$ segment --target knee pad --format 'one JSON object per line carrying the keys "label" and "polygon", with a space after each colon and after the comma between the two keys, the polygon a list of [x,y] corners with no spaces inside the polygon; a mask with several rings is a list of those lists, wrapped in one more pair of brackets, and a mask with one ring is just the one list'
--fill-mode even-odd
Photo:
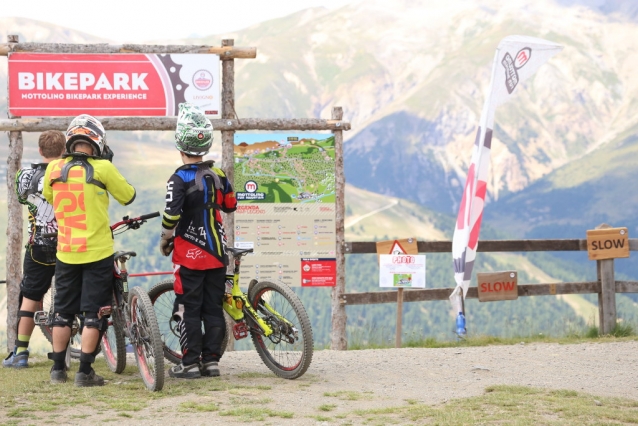
{"label": "knee pad", "polygon": [[86,313],[84,321],[84,327],[89,328],[97,329],[102,333],[106,331],[108,327],[108,317],[97,318],[97,313]]}
{"label": "knee pad", "polygon": [[75,314],[59,313],[55,313],[53,320],[51,322],[51,327],[67,327],[72,328],[75,317]]}
{"label": "knee pad", "polygon": [[34,318],[35,312],[19,310],[17,314],[18,318],[24,317],[33,318]]}
{"label": "knee pad", "polygon": [[178,308],[173,314],[171,319],[176,322],[178,322],[183,321],[185,309],[183,304],[179,304],[178,307]]}

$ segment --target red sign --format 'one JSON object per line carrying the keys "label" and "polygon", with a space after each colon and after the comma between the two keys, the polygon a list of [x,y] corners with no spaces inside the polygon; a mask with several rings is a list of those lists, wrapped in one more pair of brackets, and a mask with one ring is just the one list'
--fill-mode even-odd
{"label": "red sign", "polygon": [[218,114],[219,95],[212,81],[219,80],[219,57],[215,55],[74,54],[10,53],[9,58],[9,111],[14,116],[71,116],[86,113],[97,116],[177,116],[178,104],[186,101],[194,103],[210,115]]}
{"label": "red sign", "polygon": [[301,275],[302,287],[332,286],[336,286],[336,259],[313,259],[301,258]]}

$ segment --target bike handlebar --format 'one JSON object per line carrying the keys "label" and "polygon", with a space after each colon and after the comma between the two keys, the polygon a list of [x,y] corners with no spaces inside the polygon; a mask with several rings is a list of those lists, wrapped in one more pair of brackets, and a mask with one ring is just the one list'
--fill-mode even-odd
{"label": "bike handlebar", "polygon": [[[156,211],[151,213],[145,214],[135,218],[130,218],[126,216],[120,221],[110,226],[112,231],[123,225],[127,225],[129,227],[137,229],[144,222],[148,219],[159,217],[160,213]],[[50,238],[57,237],[58,233],[54,232],[55,233],[43,233],[42,237],[46,238]]]}
{"label": "bike handlebar", "polygon": [[139,219],[143,220],[150,219],[155,217],[159,217],[160,215],[160,213],[158,212],[154,212],[152,213],[146,214],[139,217]]}
{"label": "bike handlebar", "polygon": [[111,230],[114,230],[123,225],[126,225],[130,227],[138,227],[144,222],[148,219],[161,216],[158,211],[147,214],[145,214],[135,218],[130,218],[126,216],[120,221],[110,226]]}

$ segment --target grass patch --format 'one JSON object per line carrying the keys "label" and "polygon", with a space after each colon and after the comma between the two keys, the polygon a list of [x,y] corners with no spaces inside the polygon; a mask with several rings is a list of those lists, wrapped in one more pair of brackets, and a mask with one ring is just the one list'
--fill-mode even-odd
{"label": "grass patch", "polygon": [[[498,345],[511,345],[523,343],[541,343],[578,344],[588,342],[607,343],[625,341],[634,341],[638,339],[631,325],[618,323],[611,335],[599,336],[597,327],[590,327],[581,334],[574,334],[562,337],[553,337],[542,334],[523,337],[514,337],[474,336],[470,336],[465,339],[457,341],[441,341],[431,337],[415,340],[410,340],[403,342],[402,347],[421,348],[440,348],[463,347],[472,347]],[[360,349],[368,349],[361,347]]]}
{"label": "grass patch", "polygon": [[612,332],[611,333],[612,336],[621,338],[624,337],[634,336],[635,334],[634,328],[631,324],[623,323],[616,323]]}
{"label": "grass patch", "polygon": [[237,377],[241,379],[246,379],[263,378],[272,379],[276,377],[271,373],[251,372],[243,372],[245,373],[240,373]]}
{"label": "grass patch", "polygon": [[219,410],[219,406],[214,402],[206,403],[201,404],[192,402],[184,402],[179,405],[178,411],[185,412],[190,412],[194,411],[201,412],[213,412]]}
{"label": "grass patch", "polygon": [[406,406],[354,411],[355,415],[364,418],[366,423],[374,425],[403,423],[407,421],[417,424],[443,424],[452,425],[475,424],[510,424],[531,425],[542,424],[565,425],[625,424],[638,423],[638,401],[621,398],[594,397],[590,395],[570,390],[549,390],[518,386],[504,386],[500,385],[487,387],[483,396],[450,401],[445,404],[434,406],[423,404],[411,404]]}
{"label": "grass patch", "polygon": [[327,397],[335,397],[342,400],[354,401],[364,399],[371,399],[371,392],[365,392],[363,393],[355,391],[338,391],[336,392],[325,392],[323,395]]}
{"label": "grass patch", "polygon": [[221,411],[219,416],[229,416],[238,417],[240,421],[248,422],[251,421],[263,421],[268,417],[293,418],[294,414],[293,412],[277,411],[266,408],[242,406],[243,407],[236,407],[229,410]]}
{"label": "grass patch", "polygon": [[319,415],[315,416],[309,416],[309,418],[311,418],[319,422],[328,422],[332,419],[329,417]]}
{"label": "grass patch", "polygon": [[271,398],[265,397],[267,398],[252,398],[244,396],[245,397],[232,397],[229,399],[231,404],[267,404],[272,402],[275,401]]}
{"label": "grass patch", "polygon": [[323,404],[318,407],[318,409],[321,411],[326,411],[326,412],[334,410],[337,406],[334,404]]}
{"label": "grass patch", "polygon": [[[24,423],[33,423],[34,416],[41,411],[48,419],[60,416],[61,423],[85,418],[89,423],[95,415],[110,415],[114,418],[125,417],[145,409],[158,399],[177,397],[187,395],[197,395],[204,398],[195,403],[183,403],[175,411],[208,412],[219,411],[219,406],[205,398],[221,391],[220,397],[228,400],[232,394],[238,394],[251,403],[265,404],[273,401],[265,393],[273,387],[264,384],[256,386],[243,383],[238,377],[221,378],[214,380],[185,380],[167,379],[162,392],[149,392],[145,387],[134,364],[128,366],[122,374],[117,375],[109,371],[103,359],[98,359],[94,365],[98,374],[103,375],[107,383],[104,387],[86,388],[78,388],[74,386],[73,377],[78,364],[75,362],[69,374],[69,380],[66,384],[52,385],[49,381],[51,362],[32,360],[28,369],[17,370],[11,369],[0,369],[0,383],[11,385],[0,386],[0,412],[4,413],[3,420]],[[80,406],[91,407],[91,413],[78,415],[74,408]],[[287,416],[286,412],[267,411],[269,416]],[[262,375],[247,374],[244,378],[266,377]],[[259,397],[245,398],[244,395]],[[272,379],[277,379],[272,376],[267,376]]]}

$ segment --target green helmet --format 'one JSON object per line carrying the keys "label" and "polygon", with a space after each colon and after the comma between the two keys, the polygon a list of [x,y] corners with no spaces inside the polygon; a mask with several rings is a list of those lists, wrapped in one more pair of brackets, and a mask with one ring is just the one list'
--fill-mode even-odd
{"label": "green helmet", "polygon": [[195,106],[187,102],[180,104],[175,135],[176,148],[180,151],[190,155],[202,156],[208,153],[213,141],[213,127],[209,119]]}

